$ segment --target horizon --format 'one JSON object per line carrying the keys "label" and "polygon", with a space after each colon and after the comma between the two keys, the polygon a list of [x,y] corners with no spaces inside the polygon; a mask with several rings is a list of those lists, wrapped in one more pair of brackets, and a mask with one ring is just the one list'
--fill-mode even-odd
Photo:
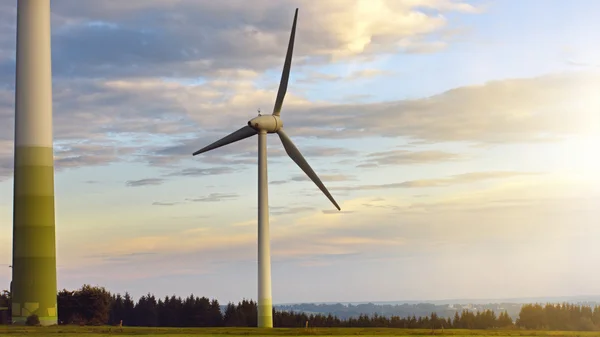
{"label": "horizon", "polygon": [[[256,137],[193,157],[192,152],[247,124],[259,108],[266,114],[273,106],[295,8],[299,8],[295,46],[287,95],[281,114],[287,133],[342,208],[339,213],[285,153],[276,136],[267,136],[273,304],[391,302],[390,298],[430,298],[433,302],[456,298],[526,298],[600,296],[600,271],[590,267],[600,264],[600,248],[594,243],[600,232],[595,219],[600,218],[600,157],[595,154],[600,144],[600,49],[590,42],[600,38],[600,23],[592,14],[600,10],[600,2],[444,0],[395,1],[391,0],[257,1],[251,9],[237,1],[116,1],[90,2],[55,0],[51,1],[57,261],[58,289],[77,289],[83,284],[103,286],[112,293],[129,293],[136,299],[149,292],[161,298],[177,289],[182,297],[192,293],[228,303],[257,297]],[[9,288],[11,276],[14,108],[16,1],[0,3],[0,287]]]}
{"label": "horizon", "polygon": [[[341,302],[337,301],[331,302],[327,301],[323,302],[304,302],[282,303],[274,303],[273,306],[304,304],[368,304],[383,305],[388,304],[392,305],[399,304],[440,304],[476,304],[473,302],[482,302],[480,304],[495,304],[502,303],[525,304],[530,304],[525,300],[546,299],[556,299],[565,298],[573,300],[580,298],[585,299],[597,298],[600,303],[600,295],[581,295],[575,296],[565,295],[563,296],[544,296],[530,297],[508,298],[466,298],[444,299],[416,300],[397,300],[375,301],[345,301]],[[470,302],[452,302],[454,301],[472,301]],[[503,301],[501,302],[483,302],[485,301]],[[511,301],[519,301],[517,302],[509,302]]]}

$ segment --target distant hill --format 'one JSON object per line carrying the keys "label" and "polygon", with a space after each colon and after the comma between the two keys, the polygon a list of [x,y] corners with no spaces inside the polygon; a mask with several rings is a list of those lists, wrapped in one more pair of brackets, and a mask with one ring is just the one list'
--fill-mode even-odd
{"label": "distant hill", "polygon": [[[413,304],[426,303],[442,305],[443,304],[478,304],[501,303],[561,303],[565,302],[570,303],[583,303],[590,302],[600,303],[600,295],[583,295],[579,296],[565,296],[543,297],[506,298],[489,299],[456,299],[434,300],[406,300],[390,301],[340,302],[309,302],[312,304],[354,304],[352,305],[373,303],[374,304],[389,304],[393,305],[398,304]],[[290,305],[301,304],[303,303],[281,303],[277,305]]]}
{"label": "distant hill", "polygon": [[518,317],[522,304],[529,303],[567,303],[593,305],[600,304],[600,296],[564,296],[560,297],[542,297],[499,299],[464,299],[417,301],[396,301],[374,302],[355,302],[333,303],[329,302],[313,303],[295,303],[274,305],[277,310],[311,313],[331,314],[344,319],[351,317],[356,317],[362,314],[371,315],[376,314],[384,316],[398,316],[402,317],[415,316],[426,316],[434,312],[442,317],[453,317],[455,313],[464,310],[474,311],[493,310],[497,315],[505,310],[514,320]]}

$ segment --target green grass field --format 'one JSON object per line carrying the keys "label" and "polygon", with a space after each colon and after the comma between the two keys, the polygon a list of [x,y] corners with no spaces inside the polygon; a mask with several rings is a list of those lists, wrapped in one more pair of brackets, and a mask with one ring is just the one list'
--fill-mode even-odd
{"label": "green grass field", "polygon": [[[431,335],[432,330],[406,329],[369,328],[320,328],[298,329],[269,329],[265,330],[253,328],[156,328],[134,327],[124,327],[122,332],[116,327],[105,326],[101,327],[81,327],[73,326],[39,327],[0,326],[0,336],[88,336],[92,337],[99,336],[217,336],[311,336],[315,335],[328,336],[402,336]],[[434,335],[455,336],[555,336],[579,336],[583,337],[592,336],[600,336],[600,332],[575,332],[516,330],[443,330],[436,330]]]}

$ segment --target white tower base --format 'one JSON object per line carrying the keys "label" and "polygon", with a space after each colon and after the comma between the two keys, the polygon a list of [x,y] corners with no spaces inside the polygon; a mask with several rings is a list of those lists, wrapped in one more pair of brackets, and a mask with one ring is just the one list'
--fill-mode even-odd
{"label": "white tower base", "polygon": [[267,133],[259,130],[258,135],[258,304],[258,328],[273,328],[272,308],[271,275],[269,220],[268,190],[267,169],[267,152],[266,139]]}

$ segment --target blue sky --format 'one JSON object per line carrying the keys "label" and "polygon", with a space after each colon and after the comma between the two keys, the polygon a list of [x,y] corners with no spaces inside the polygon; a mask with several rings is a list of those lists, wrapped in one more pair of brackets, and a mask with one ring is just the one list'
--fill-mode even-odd
{"label": "blue sky", "polygon": [[[274,302],[410,300],[599,294],[600,274],[592,267],[600,263],[600,249],[595,248],[600,187],[597,149],[600,144],[600,49],[593,43],[600,38],[600,25],[594,15],[600,4],[592,1],[502,1],[398,0],[258,1],[252,9],[235,0],[221,3],[185,0],[170,6],[167,1],[52,1],[56,187],[59,287],[73,289],[85,283],[102,285],[115,292],[210,296],[224,302],[256,297],[256,138],[192,158],[192,152],[242,126],[257,113],[272,110],[295,6],[300,10],[291,82],[282,113],[287,132],[342,207],[340,214],[284,153],[277,136],[268,137]],[[0,4],[0,180],[0,266],[11,262],[13,103],[15,3]],[[10,268],[0,268],[0,284],[10,284]]]}

